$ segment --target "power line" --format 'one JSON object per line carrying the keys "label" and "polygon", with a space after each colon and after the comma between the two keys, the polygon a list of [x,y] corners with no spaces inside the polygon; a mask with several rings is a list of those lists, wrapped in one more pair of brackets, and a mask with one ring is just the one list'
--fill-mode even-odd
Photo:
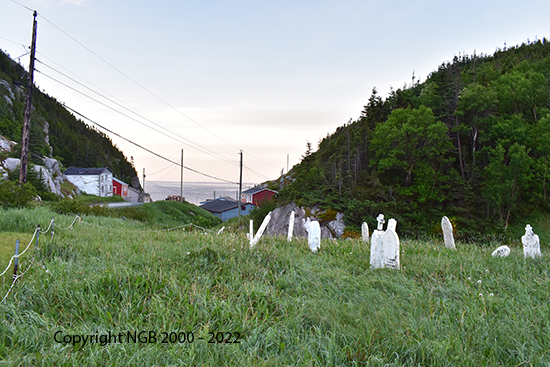
{"label": "power line", "polygon": [[[236,146],[199,123],[182,112],[161,98],[112,64],[98,54],[82,43],[48,19],[44,15],[40,13],[40,15],[45,21],[93,55],[129,80],[160,101],[172,109],[219,139],[230,145],[236,149],[241,149]],[[67,85],[41,72],[41,74],[46,76],[78,93],[83,95],[106,107],[162,134],[176,140],[173,136],[168,135],[125,114]],[[124,106],[106,97],[75,80],[47,65],[43,63],[42,64],[59,73],[108,100],[117,105],[164,129],[170,130],[153,121],[138,114]],[[223,160],[232,164],[236,165],[236,162],[230,160],[201,146],[200,145],[185,138],[176,133],[169,131],[185,140],[190,144],[194,144],[196,149],[202,152]],[[277,167],[271,163],[266,162],[255,156],[247,152],[247,155],[271,166]],[[35,11],[28,7],[14,0],[11,1],[30,11]],[[268,177],[248,168],[249,170],[257,175],[268,179]]]}
{"label": "power line", "polygon": [[23,46],[25,49],[29,46],[26,46],[26,45],[16,41],[14,41],[10,39],[0,36],[0,39],[2,39],[9,42],[19,45]]}
{"label": "power line", "polygon": [[[41,64],[58,73],[81,86],[129,112],[171,133],[173,135],[169,135],[150,126],[100,101],[62,82],[39,70],[37,72],[78,93],[90,99],[95,102],[100,104],[128,118],[165,136],[184,144],[184,142],[175,138],[174,135],[180,137],[194,148],[201,152],[209,155],[215,158],[220,159],[236,166],[236,162],[230,160],[217,153],[213,152],[202,146],[188,139],[152,120],[141,114],[137,113],[129,108],[89,87],[60,71],[39,60],[36,60]],[[259,177],[269,180],[270,178],[256,171],[245,165],[245,168]]]}
{"label": "power line", "polygon": [[[72,112],[77,115],[89,121],[95,125],[108,132],[136,146],[160,158],[178,166],[181,167],[181,164],[171,160],[147,148],[143,147],[143,146],[132,141],[109,129],[103,126],[96,122],[73,109],[65,105],[63,106]],[[196,170],[186,166],[182,166],[186,169],[190,171],[204,176],[210,178],[220,181],[233,184],[238,184],[235,182],[216,177]]]}
{"label": "power line", "polygon": [[[98,95],[112,103],[137,116],[169,132],[171,136],[150,126],[126,114],[121,112],[110,106],[66,84],[38,70],[37,71],[43,75],[72,90],[128,118],[142,125],[181,143],[188,144],[193,148],[203,153],[210,155],[215,158],[220,159],[236,166],[236,162],[232,161],[229,159],[209,150],[208,148],[204,147],[156,122],[147,117],[142,115],[114,100],[98,92],[60,71],[46,64],[39,60],[36,61],[83,87]],[[185,141],[179,140],[174,136],[177,136]]]}
{"label": "power line", "polygon": [[258,176],[262,177],[268,180],[270,179],[270,178],[262,174],[261,174],[258,172],[245,165],[243,165],[245,169],[246,168],[249,171],[257,175]]}
{"label": "power line", "polygon": [[34,12],[34,10],[14,0],[11,1],[15,3],[18,5],[19,5],[24,8],[32,12]]}
{"label": "power line", "polygon": [[42,18],[50,24],[68,37],[89,52],[105,63],[119,73],[135,84],[154,97],[189,120],[205,130],[219,139],[223,141],[237,149],[240,149],[234,145],[216,134],[208,129],[204,126],[183,113],[148,89],[129,76],[113,65],[72,36],[50,21],[41,14]]}

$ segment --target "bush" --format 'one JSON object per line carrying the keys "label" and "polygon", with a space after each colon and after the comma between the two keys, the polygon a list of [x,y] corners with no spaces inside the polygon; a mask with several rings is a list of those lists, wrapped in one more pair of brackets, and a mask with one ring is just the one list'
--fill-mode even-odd
{"label": "bush", "polygon": [[35,188],[31,184],[27,183],[20,186],[17,181],[0,181],[0,205],[4,208],[20,208],[28,206],[34,200],[37,195]]}
{"label": "bush", "polygon": [[80,214],[107,215],[108,211],[106,207],[98,205],[93,205],[93,206],[86,202],[75,199],[65,198],[57,202],[51,204],[52,209],[56,212],[62,214]]}

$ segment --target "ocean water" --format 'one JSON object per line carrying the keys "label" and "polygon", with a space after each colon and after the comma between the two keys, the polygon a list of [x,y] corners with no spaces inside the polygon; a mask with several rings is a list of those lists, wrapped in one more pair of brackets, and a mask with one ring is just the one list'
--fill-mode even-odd
{"label": "ocean water", "polygon": [[[236,199],[238,195],[238,185],[236,184],[204,182],[184,182],[183,195],[186,201],[193,204],[198,205],[202,202],[210,199],[227,196]],[[145,181],[145,191],[150,194],[153,201],[161,201],[170,195],[180,195],[181,186],[180,182],[174,181]],[[253,183],[243,183],[242,190],[244,191],[255,186]]]}

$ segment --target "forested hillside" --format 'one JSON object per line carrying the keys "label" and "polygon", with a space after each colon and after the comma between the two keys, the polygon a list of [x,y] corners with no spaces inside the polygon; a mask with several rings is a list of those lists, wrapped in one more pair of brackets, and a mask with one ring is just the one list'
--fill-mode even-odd
{"label": "forested hillside", "polygon": [[550,176],[550,95],[549,90],[550,68],[550,41],[545,39],[498,51],[491,55],[461,55],[443,64],[422,83],[415,82],[393,91],[384,99],[374,90],[359,118],[346,124],[319,142],[317,151],[313,152],[309,145],[301,163],[294,168],[283,182],[287,183],[278,196],[281,202],[294,201],[302,205],[320,204],[324,207],[344,211],[348,225],[356,225],[381,213],[399,220],[401,231],[411,233],[428,232],[438,225],[442,215],[450,217],[463,235],[489,231],[498,232],[515,223],[523,223],[526,217],[548,212],[550,208],[549,186]]}
{"label": "forested hillside", "polygon": [[[34,163],[42,164],[41,157],[46,156],[57,158],[66,167],[72,166],[85,167],[108,167],[115,176],[132,185],[132,178],[137,178],[137,174],[133,166],[119,149],[115,147],[109,137],[103,133],[87,125],[69,112],[54,98],[43,93],[36,87],[33,92],[33,110],[31,116],[30,160]],[[12,140],[20,145],[23,122],[23,115],[28,74],[21,66],[12,60],[4,53],[0,51],[0,134]],[[139,185],[139,180],[135,179],[134,183]]]}

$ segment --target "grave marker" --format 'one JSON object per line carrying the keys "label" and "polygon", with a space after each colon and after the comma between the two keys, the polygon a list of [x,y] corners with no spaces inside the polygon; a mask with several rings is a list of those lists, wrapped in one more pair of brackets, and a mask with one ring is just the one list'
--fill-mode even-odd
{"label": "grave marker", "polygon": [[453,228],[451,223],[449,219],[445,216],[442,219],[441,223],[444,239],[445,246],[450,249],[456,249],[454,241],[453,232]]}
{"label": "grave marker", "polygon": [[250,246],[253,247],[259,242],[259,240],[263,234],[271,218],[271,213],[270,211],[264,219],[258,231],[251,242]]}
{"label": "grave marker", "polygon": [[293,211],[291,211],[290,215],[288,232],[287,239],[289,242],[292,241],[294,224],[295,218],[295,212]]}
{"label": "grave marker", "polygon": [[505,245],[503,245],[494,250],[492,254],[493,257],[505,257],[509,256],[511,251],[509,247]]}
{"label": "grave marker", "polygon": [[308,242],[310,249],[315,254],[320,247],[321,237],[320,229],[320,225],[318,221],[312,221],[308,218],[304,225],[305,228],[308,233]]}
{"label": "grave marker", "polygon": [[384,248],[383,237],[384,233],[383,229],[384,219],[384,215],[380,214],[377,218],[378,226],[377,224],[377,229],[373,231],[371,239],[371,245],[370,264],[371,268],[375,269],[384,267]]}
{"label": "grave marker", "polygon": [[384,267],[394,269],[400,269],[400,258],[399,254],[400,250],[400,245],[398,236],[395,230],[397,221],[394,219],[390,219],[388,223],[388,229],[384,233],[383,237],[384,255]]}
{"label": "grave marker", "polygon": [[525,235],[521,237],[522,242],[524,247],[524,258],[530,257],[533,258],[541,257],[540,244],[539,236],[534,233],[532,227],[528,224],[525,229],[526,230]]}
{"label": "grave marker", "polygon": [[362,225],[362,239],[364,243],[370,242],[369,241],[369,228],[367,223],[365,222],[363,222]]}

